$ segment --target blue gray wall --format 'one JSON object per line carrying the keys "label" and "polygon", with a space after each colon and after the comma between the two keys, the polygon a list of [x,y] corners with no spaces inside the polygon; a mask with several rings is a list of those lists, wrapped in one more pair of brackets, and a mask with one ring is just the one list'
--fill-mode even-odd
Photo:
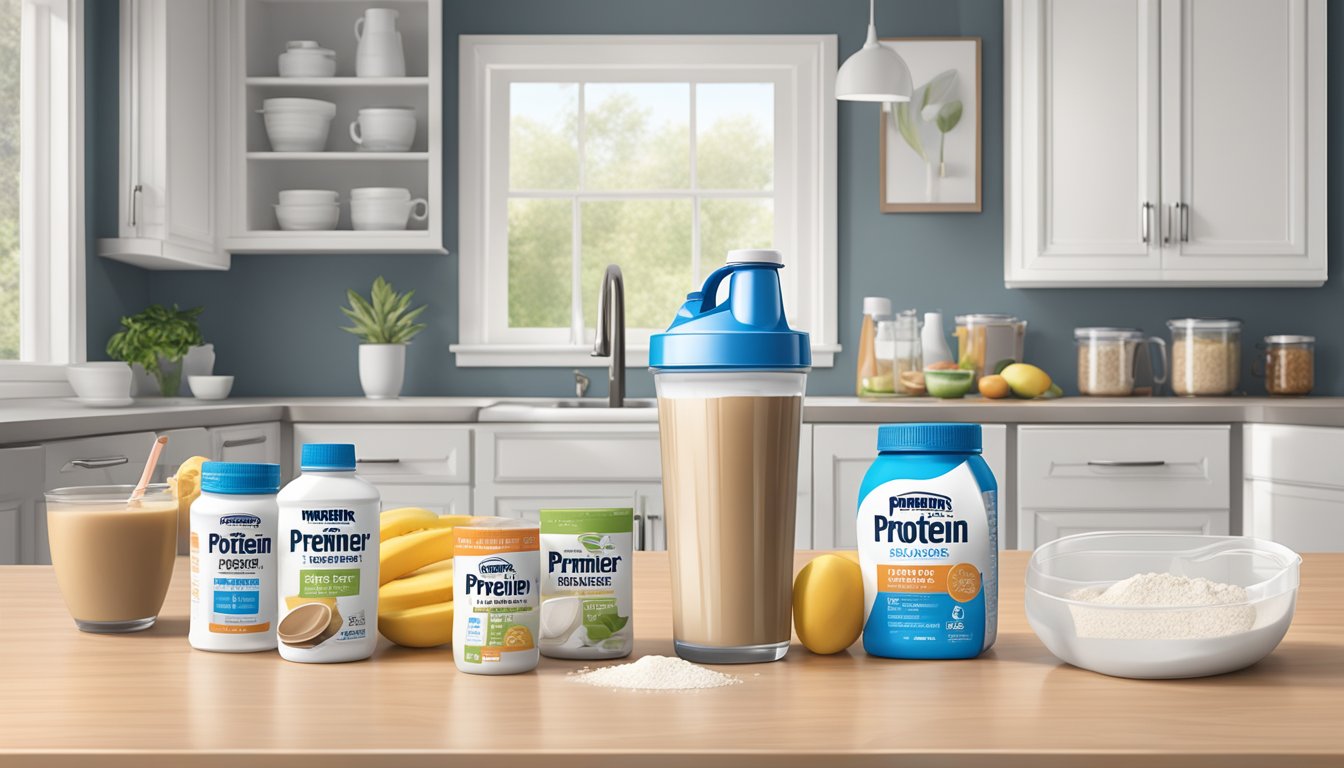
{"label": "blue gray wall", "polygon": [[[1319,336],[1317,391],[1344,395],[1344,285],[1339,243],[1344,234],[1344,218],[1331,221],[1330,284],[1320,289],[1227,290],[1043,289],[1009,291],[1003,287],[1002,4],[999,0],[884,0],[878,4],[879,34],[886,36],[962,35],[983,37],[983,214],[880,214],[877,207],[878,157],[874,104],[839,104],[839,261],[842,351],[834,368],[814,370],[809,383],[810,394],[852,394],[859,308],[864,294],[886,293],[897,307],[1013,313],[1030,321],[1026,357],[1048,369],[1071,392],[1076,381],[1071,329],[1079,325],[1123,325],[1165,334],[1164,320],[1178,315],[1243,317],[1248,340],[1270,333],[1307,333]],[[201,325],[218,352],[218,371],[237,374],[237,395],[347,395],[359,393],[355,340],[338,329],[345,288],[365,288],[379,273],[432,306],[424,316],[430,327],[410,347],[406,395],[564,395],[573,391],[568,369],[457,369],[447,348],[457,337],[457,266],[455,256],[237,255],[229,273],[142,273],[90,256],[90,353],[98,355],[119,314],[151,301],[206,306]],[[456,252],[457,35],[461,34],[634,33],[652,34],[837,33],[842,58],[862,45],[867,15],[866,0],[448,0],[445,4],[445,246]],[[92,229],[99,235],[116,231],[116,4],[90,3],[89,53],[97,88],[90,88],[90,177]],[[1330,51],[1330,124],[1344,126],[1344,57]],[[1335,128],[1330,143],[1330,199],[1344,199],[1344,130]],[[634,371],[629,384],[632,395],[652,394],[648,372]],[[1330,15],[1330,37],[1344,40],[1344,13]],[[1245,377],[1250,394],[1261,393],[1259,383]]]}

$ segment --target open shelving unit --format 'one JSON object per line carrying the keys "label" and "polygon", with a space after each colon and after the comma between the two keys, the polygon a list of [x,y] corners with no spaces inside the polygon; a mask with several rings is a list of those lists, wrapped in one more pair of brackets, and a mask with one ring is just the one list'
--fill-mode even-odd
{"label": "open shelving unit", "polygon": [[[231,0],[224,48],[226,120],[219,146],[219,165],[227,197],[221,207],[225,250],[237,253],[322,253],[354,251],[372,253],[443,253],[442,114],[442,0],[342,0],[320,3],[313,0]],[[322,99],[336,104],[325,152],[274,152],[270,148],[260,110],[264,99],[284,96]],[[406,61],[406,77],[362,78],[355,76],[356,39],[353,26],[368,7],[396,8]],[[405,231],[352,231],[349,210],[350,188],[367,186],[407,187],[414,197],[428,200],[428,221],[413,221]],[[416,137],[409,152],[364,152],[351,140],[348,129],[361,107],[412,107],[417,113]],[[273,209],[281,189],[333,189],[338,191],[342,214],[337,230],[321,232],[280,231]],[[278,59],[289,40],[313,40],[336,53],[337,76],[329,78],[279,78]]]}

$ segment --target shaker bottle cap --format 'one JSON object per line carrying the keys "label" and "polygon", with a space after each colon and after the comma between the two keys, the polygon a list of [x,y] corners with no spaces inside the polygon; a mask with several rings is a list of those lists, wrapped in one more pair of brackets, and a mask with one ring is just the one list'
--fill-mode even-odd
{"label": "shaker bottle cap", "polygon": [[879,426],[877,445],[879,452],[923,452],[978,453],[982,452],[982,434],[980,425],[965,423],[904,423]]}
{"label": "shaker bottle cap", "polygon": [[863,301],[863,314],[873,316],[888,316],[892,314],[892,310],[891,299],[884,297],[865,297]]}
{"label": "shaker bottle cap", "polygon": [[316,444],[303,444],[301,452],[300,468],[304,471],[353,471],[356,467],[355,450],[353,444],[318,443]]}
{"label": "shaker bottle cap", "polygon": [[[805,370],[811,366],[809,338],[807,333],[791,329],[785,316],[778,274],[783,265],[779,251],[750,249],[730,252],[726,264],[713,272],[699,291],[691,292],[666,331],[650,337],[649,366],[656,370]],[[718,289],[725,280],[729,282],[726,300],[718,302]]]}
{"label": "shaker bottle cap", "polygon": [[208,461],[201,465],[201,491],[209,493],[236,495],[260,495],[277,493],[280,486],[280,468],[278,464],[267,463],[216,462]]}

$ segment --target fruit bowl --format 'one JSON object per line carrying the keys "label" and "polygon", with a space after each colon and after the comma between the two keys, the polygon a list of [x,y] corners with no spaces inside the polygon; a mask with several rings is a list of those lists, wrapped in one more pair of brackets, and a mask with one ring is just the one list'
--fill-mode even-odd
{"label": "fruit bowl", "polygon": [[944,399],[950,399],[963,398],[970,390],[975,379],[974,371],[968,370],[931,369],[927,368],[924,371],[925,384],[927,391],[932,396]]}

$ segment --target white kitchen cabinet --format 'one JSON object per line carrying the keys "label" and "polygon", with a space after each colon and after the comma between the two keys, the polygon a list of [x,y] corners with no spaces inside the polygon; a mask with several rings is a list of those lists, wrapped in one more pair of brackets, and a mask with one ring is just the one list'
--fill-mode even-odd
{"label": "white kitchen cabinet", "polygon": [[374,482],[380,492],[382,509],[386,510],[411,506],[425,508],[439,515],[473,515],[472,488],[467,485],[417,484]]}
{"label": "white kitchen cabinet", "polygon": [[[156,435],[151,432],[139,432],[48,442],[43,445],[43,485],[46,490],[62,487],[105,485],[133,485],[138,482]],[[50,558],[45,517],[45,500],[39,506],[35,528],[34,558],[37,563],[50,564]]]}
{"label": "white kitchen cabinet", "polygon": [[211,449],[208,455],[214,460],[228,462],[281,463],[281,431],[279,422],[258,423],[209,428]]}
{"label": "white kitchen cabinet", "polygon": [[150,269],[227,270],[230,256],[217,247],[217,192],[221,187],[216,171],[215,154],[221,117],[217,109],[217,45],[211,0],[121,0],[118,236],[98,240],[99,255]]}
{"label": "white kitchen cabinet", "polygon": [[1005,201],[1005,281],[1010,287],[1120,285],[1319,285],[1326,280],[1326,4],[1324,0],[1113,0],[1103,3],[1074,3],[1055,0],[1005,0]]}
{"label": "white kitchen cabinet", "polygon": [[1092,531],[1109,530],[1227,533],[1230,527],[1230,425],[1024,425],[1017,428],[1017,548],[1031,549],[1060,536]]}
{"label": "white kitchen cabinet", "polygon": [[[812,547],[816,549],[854,549],[857,545],[855,525],[862,479],[877,455],[877,424],[853,425],[819,424],[812,427],[813,522]],[[982,455],[999,484],[997,513],[998,543],[1001,550],[1009,547],[1008,522],[1010,518],[1007,461],[1007,425],[982,425]]]}
{"label": "white kitchen cabinet", "polygon": [[[0,449],[0,565],[24,564],[38,562],[36,555],[38,516],[43,513],[43,449],[39,446]],[[45,520],[41,524],[45,531]]]}
{"label": "white kitchen cabinet", "polygon": [[1338,470],[1338,457],[1344,454],[1344,429],[1287,425],[1257,425],[1246,425],[1243,434],[1243,466],[1245,474],[1243,497],[1243,532],[1247,535],[1273,540],[1300,552],[1344,552],[1344,478]]}
{"label": "white kitchen cabinet", "polygon": [[351,443],[355,445],[358,475],[379,488],[383,510],[408,506],[422,507],[440,514],[478,514],[473,503],[471,429],[463,425],[425,424],[320,424],[302,423],[293,426],[294,467],[299,468],[302,445],[306,443]]}

